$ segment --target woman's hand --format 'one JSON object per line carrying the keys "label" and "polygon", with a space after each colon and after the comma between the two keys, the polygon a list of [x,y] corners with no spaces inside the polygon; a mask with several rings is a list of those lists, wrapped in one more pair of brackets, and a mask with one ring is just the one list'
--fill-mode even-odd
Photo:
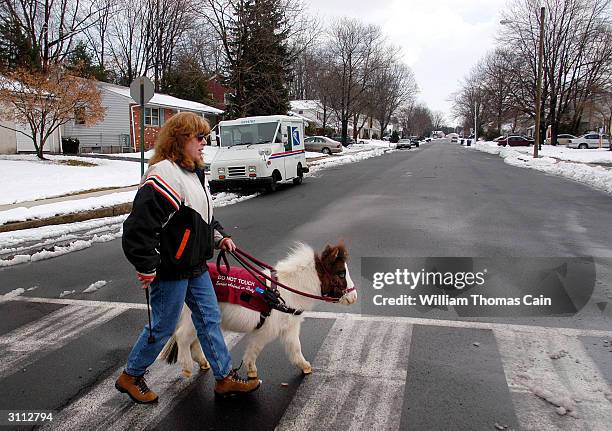
{"label": "woman's hand", "polygon": [[234,252],[237,248],[235,244],[231,238],[227,237],[223,239],[219,245],[219,249],[229,252]]}
{"label": "woman's hand", "polygon": [[146,275],[139,273],[137,273],[137,277],[141,284],[141,288],[143,289],[147,289],[153,281],[155,278],[155,272],[151,275]]}

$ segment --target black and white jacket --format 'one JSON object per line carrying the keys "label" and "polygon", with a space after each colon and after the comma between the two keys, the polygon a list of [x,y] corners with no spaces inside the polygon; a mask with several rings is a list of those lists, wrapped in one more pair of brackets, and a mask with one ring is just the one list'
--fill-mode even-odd
{"label": "black and white jacket", "polygon": [[168,160],[164,160],[149,167],[143,178],[139,189],[134,199],[132,211],[124,223],[122,245],[126,257],[135,267],[141,278],[156,278],[172,280],[196,277],[207,270],[206,261],[213,257],[214,247],[226,236],[221,225],[213,217],[212,201],[209,186],[204,174],[200,169],[190,171]]}

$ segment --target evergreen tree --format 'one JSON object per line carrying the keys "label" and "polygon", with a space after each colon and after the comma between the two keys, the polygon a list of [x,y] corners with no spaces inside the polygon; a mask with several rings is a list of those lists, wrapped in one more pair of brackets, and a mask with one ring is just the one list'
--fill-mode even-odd
{"label": "evergreen tree", "polygon": [[38,54],[32,47],[19,24],[8,15],[0,18],[0,71],[11,71],[17,68],[22,67],[34,70],[41,67],[37,62]]}
{"label": "evergreen tree", "polygon": [[289,98],[288,83],[291,70],[291,60],[287,43],[288,35],[283,26],[284,14],[279,0],[252,0],[238,3],[235,12],[237,20],[230,30],[230,44],[231,57],[226,71],[228,77],[225,85],[232,90],[227,108],[229,116],[233,118],[246,116],[261,115],[286,114],[289,109]]}
{"label": "evergreen tree", "polygon": [[202,68],[196,59],[187,55],[183,55],[178,58],[173,66],[163,77],[161,89],[164,93],[180,98],[194,101],[210,105],[214,104],[208,85],[209,80],[207,75]]}
{"label": "evergreen tree", "polygon": [[86,78],[94,78],[100,81],[109,81],[109,72],[101,65],[94,65],[92,56],[87,47],[86,43],[82,41],[79,41],[72,53],[68,57],[66,67],[77,75]]}

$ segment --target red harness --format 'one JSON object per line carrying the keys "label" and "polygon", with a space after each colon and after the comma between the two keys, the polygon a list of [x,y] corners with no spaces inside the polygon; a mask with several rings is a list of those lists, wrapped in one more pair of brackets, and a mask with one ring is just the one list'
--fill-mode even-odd
{"label": "red harness", "polygon": [[247,270],[237,267],[230,267],[229,272],[227,276],[219,273],[215,264],[209,263],[208,268],[212,282],[214,287],[218,302],[224,302],[239,305],[252,310],[268,315],[272,309],[262,294],[266,287],[261,285],[260,281],[250,274]]}

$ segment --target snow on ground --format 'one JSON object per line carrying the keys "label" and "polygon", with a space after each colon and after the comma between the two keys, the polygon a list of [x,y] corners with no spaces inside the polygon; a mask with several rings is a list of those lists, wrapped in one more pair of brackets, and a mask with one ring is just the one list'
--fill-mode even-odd
{"label": "snow on ground", "polygon": [[561,147],[543,146],[541,154],[543,156],[536,159],[532,158],[533,147],[503,147],[494,142],[479,142],[465,148],[498,155],[504,159],[505,163],[515,166],[534,169],[544,172],[561,176],[586,184],[612,194],[612,169],[600,166],[592,166],[585,162],[593,163],[612,162],[612,152],[605,150],[574,150]]}
{"label": "snow on ground", "polygon": [[305,155],[306,159],[310,159],[322,157],[329,157],[329,155],[319,152],[307,151],[306,150]]}
{"label": "snow on ground", "polygon": [[[140,166],[133,162],[66,156],[57,156],[47,155],[48,161],[41,161],[34,155],[0,156],[0,170],[3,174],[3,192],[0,196],[0,205],[9,204],[60,196],[72,193],[101,188],[130,186],[140,183]],[[69,160],[94,164],[96,166],[71,166],[60,163]]]}

